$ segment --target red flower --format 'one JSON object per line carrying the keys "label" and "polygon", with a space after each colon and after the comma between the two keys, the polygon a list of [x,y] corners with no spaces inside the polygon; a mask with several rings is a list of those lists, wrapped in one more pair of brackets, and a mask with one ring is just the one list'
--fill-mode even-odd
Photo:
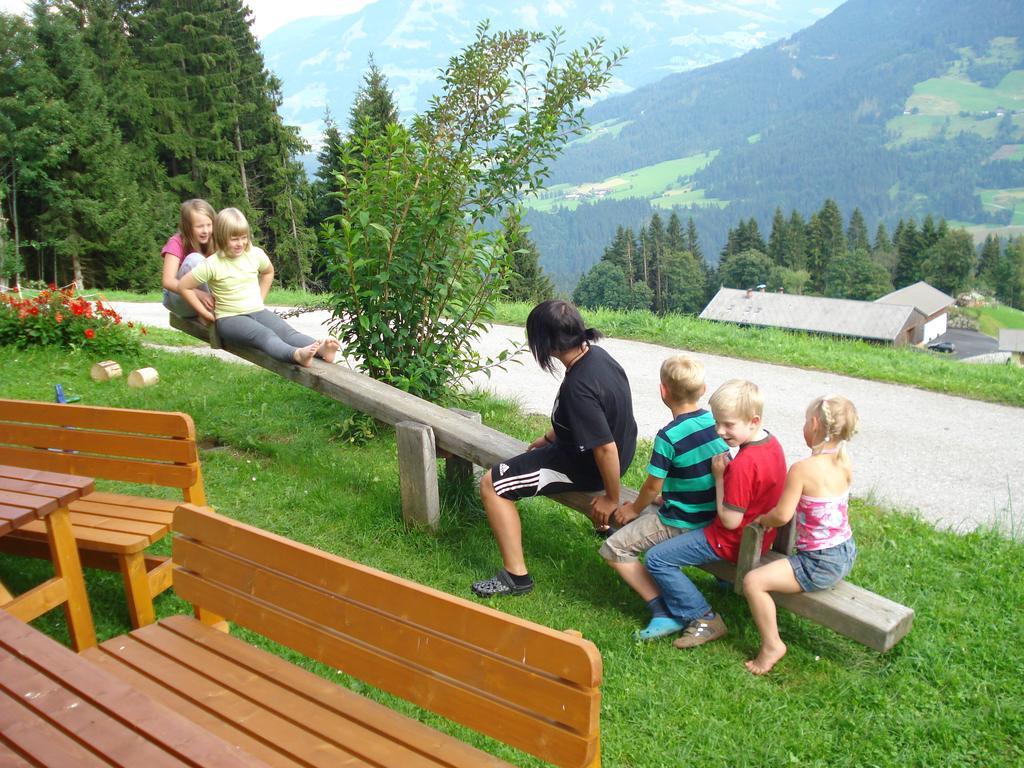
{"label": "red flower", "polygon": [[62,314],[58,312],[55,316],[55,320],[58,324],[62,323],[63,319],[63,315]]}
{"label": "red flower", "polygon": [[52,282],[48,284],[48,288],[52,291],[57,289],[57,287],[55,283]]}
{"label": "red flower", "polygon": [[87,339],[91,339],[95,337],[95,332],[92,328],[87,328],[84,330],[84,334]]}

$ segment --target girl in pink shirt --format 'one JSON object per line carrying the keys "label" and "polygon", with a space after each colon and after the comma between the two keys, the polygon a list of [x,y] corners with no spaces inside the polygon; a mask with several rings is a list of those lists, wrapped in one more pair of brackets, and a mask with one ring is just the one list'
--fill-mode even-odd
{"label": "girl in pink shirt", "polygon": [[852,479],[852,468],[845,446],[857,429],[858,417],[854,405],[843,396],[830,396],[814,399],[806,413],[803,435],[812,455],[795,463],[789,470],[781,497],[774,509],[752,521],[767,527],[777,527],[785,524],[796,515],[796,552],[787,558],[777,560],[749,571],[744,579],[743,590],[762,639],[758,655],[745,663],[748,670],[757,675],[766,674],[785,654],[787,649],[779,634],[776,618],[776,606],[769,592],[796,593],[827,589],[848,574],[857,555],[848,518],[849,493]]}
{"label": "girl in pink shirt", "polygon": [[[170,311],[181,317],[193,317],[197,313],[179,293],[178,285],[181,278],[215,251],[212,234],[215,211],[207,201],[200,199],[190,199],[180,205],[179,230],[169,238],[161,253],[163,259],[162,284],[164,291],[163,305]],[[198,297],[205,307],[212,310],[215,301],[204,284],[199,289]]]}

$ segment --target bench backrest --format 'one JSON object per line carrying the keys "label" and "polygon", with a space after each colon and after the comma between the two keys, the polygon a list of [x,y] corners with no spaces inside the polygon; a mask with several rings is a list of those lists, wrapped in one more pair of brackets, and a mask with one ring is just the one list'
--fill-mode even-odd
{"label": "bench backrest", "polygon": [[182,489],[185,500],[197,504],[206,504],[203,488],[193,421],[187,414],[181,413],[62,404],[6,399],[0,399],[0,463],[111,480],[178,488]]}
{"label": "bench backrest", "polygon": [[189,505],[179,505],[174,517],[174,588],[178,595],[216,616],[203,615],[209,622],[223,617],[370,684],[562,767],[599,765],[600,654],[593,643],[394,576]]}

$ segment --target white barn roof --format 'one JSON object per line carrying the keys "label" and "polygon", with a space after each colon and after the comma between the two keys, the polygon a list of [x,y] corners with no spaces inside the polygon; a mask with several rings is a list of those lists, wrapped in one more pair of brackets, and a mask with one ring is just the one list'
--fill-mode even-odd
{"label": "white barn roof", "polygon": [[955,299],[927,283],[923,280],[876,299],[876,303],[881,303],[895,305],[908,305],[913,307],[929,318],[956,303]]}
{"label": "white barn roof", "polygon": [[861,301],[778,293],[754,292],[722,287],[699,316],[704,319],[837,335],[890,342],[896,341],[906,327],[924,319],[914,307],[905,305],[892,305]]}
{"label": "white barn roof", "polygon": [[1024,352],[1024,330],[1018,330],[1002,328],[999,333],[999,351]]}

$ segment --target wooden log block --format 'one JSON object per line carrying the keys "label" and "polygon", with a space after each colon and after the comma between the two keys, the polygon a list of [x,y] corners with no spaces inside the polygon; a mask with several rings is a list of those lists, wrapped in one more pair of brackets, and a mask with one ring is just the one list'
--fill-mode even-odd
{"label": "wooden log block", "polygon": [[751,523],[743,531],[739,554],[737,560],[733,590],[738,594],[743,595],[743,580],[747,572],[758,566],[760,562],[765,530],[761,525]]}
{"label": "wooden log block", "polygon": [[[470,461],[449,452],[444,452],[445,464],[445,476],[448,483],[454,485],[459,485],[469,482],[473,475],[474,465]],[[464,417],[476,424],[482,424],[482,417],[480,413],[457,408],[449,408],[448,410]]]}
{"label": "wooden log block", "polygon": [[116,361],[110,360],[95,363],[91,368],[90,373],[92,380],[99,382],[108,381],[122,376],[122,368]]}
{"label": "wooden log block", "polygon": [[789,522],[779,528],[772,549],[782,555],[789,556],[795,548],[796,534],[795,515]]}
{"label": "wooden log block", "polygon": [[150,367],[133,370],[129,375],[127,381],[129,387],[140,388],[151,386],[159,383],[159,375],[157,370]]}
{"label": "wooden log block", "polygon": [[397,442],[403,517],[407,525],[436,531],[439,525],[440,512],[435,443],[433,431],[429,426],[413,421],[402,421],[395,425]]}

